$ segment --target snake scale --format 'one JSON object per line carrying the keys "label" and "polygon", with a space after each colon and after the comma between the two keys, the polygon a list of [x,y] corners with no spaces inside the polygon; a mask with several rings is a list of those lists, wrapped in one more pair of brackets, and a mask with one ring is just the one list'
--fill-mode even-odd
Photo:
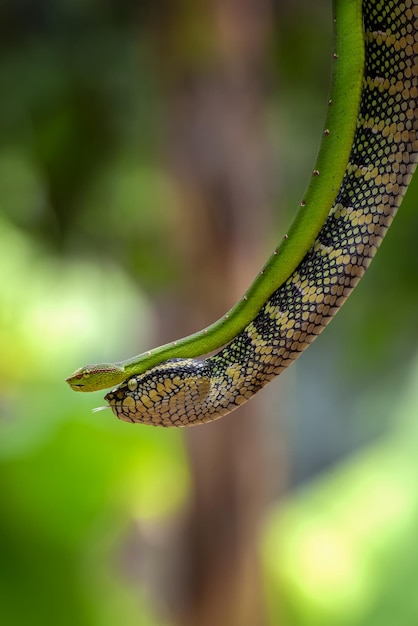
{"label": "snake scale", "polygon": [[[355,131],[349,158],[342,181],[331,208],[313,244],[290,276],[267,300],[255,316],[236,337],[214,355],[204,359],[178,358],[168,360],[138,375],[131,376],[104,397],[116,416],[124,421],[172,427],[205,423],[224,416],[245,402],[292,363],[316,338],[335,315],[357,284],[372,260],[401,202],[417,162],[418,25],[418,0],[363,0],[361,4],[365,58],[360,100]],[[320,176],[322,172],[314,171],[314,176]]]}

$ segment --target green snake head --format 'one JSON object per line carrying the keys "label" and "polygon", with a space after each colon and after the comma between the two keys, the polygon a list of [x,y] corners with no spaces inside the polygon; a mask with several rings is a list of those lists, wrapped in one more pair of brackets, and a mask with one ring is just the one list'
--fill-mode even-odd
{"label": "green snake head", "polygon": [[105,364],[88,365],[80,368],[70,375],[66,380],[70,387],[75,391],[89,392],[108,388],[124,381],[127,375],[123,367],[110,363],[103,363]]}

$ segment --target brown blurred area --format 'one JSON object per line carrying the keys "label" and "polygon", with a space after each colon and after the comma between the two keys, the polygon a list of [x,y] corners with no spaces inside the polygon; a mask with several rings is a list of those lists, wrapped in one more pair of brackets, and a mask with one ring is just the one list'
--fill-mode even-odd
{"label": "brown blurred area", "polygon": [[[185,279],[179,291],[180,327],[175,328],[164,315],[164,333],[168,338],[176,332],[185,333],[196,324],[203,327],[221,315],[245,290],[265,253],[263,247],[269,227],[272,200],[271,159],[272,148],[268,139],[265,116],[266,94],[271,78],[268,74],[268,50],[271,33],[272,8],[269,0],[214,0],[192,4],[182,1],[172,5],[157,21],[157,40],[164,96],[164,113],[167,130],[167,166],[175,182],[182,223],[188,225],[182,235],[181,252]],[[261,425],[258,417],[263,409],[255,399],[230,418],[202,429],[196,428],[186,432],[192,479],[191,500],[176,540],[182,547],[172,570],[176,581],[166,581],[179,592],[171,600],[178,624],[193,626],[229,625],[252,626],[265,624],[263,592],[257,538],[268,491],[268,478]]]}

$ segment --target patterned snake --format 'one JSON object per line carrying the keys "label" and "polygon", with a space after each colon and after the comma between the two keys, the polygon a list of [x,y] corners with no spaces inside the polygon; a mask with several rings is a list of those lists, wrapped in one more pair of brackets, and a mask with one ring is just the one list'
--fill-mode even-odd
{"label": "patterned snake", "polygon": [[[117,363],[82,367],[66,380],[74,390],[89,391],[119,384],[105,398],[115,415],[125,421],[172,427],[205,423],[224,416],[245,402],[293,362],[322,331],[348,297],[371,262],[401,202],[417,162],[418,24],[418,0],[334,0],[334,19],[336,31],[335,71],[323,142],[311,183],[294,222],[283,242],[242,300],[221,320],[199,333],[131,359]],[[218,353],[203,360],[191,358],[223,346]]]}

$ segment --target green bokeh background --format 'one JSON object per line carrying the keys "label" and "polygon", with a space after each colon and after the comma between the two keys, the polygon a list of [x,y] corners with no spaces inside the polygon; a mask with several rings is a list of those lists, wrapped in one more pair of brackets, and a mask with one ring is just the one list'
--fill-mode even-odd
{"label": "green bokeh background", "polygon": [[[179,220],[173,190],[157,151],[162,142],[161,93],[153,50],[148,3],[47,0],[32,4],[7,0],[0,8],[0,383],[0,623],[10,625],[169,626],[170,620],[149,592],[146,573],[131,580],[126,564],[127,538],[135,524],[149,537],[188,504],[191,477],[181,433],[118,423],[109,412],[92,413],[90,409],[103,403],[102,394],[73,394],[63,381],[74,368],[87,362],[120,358],[149,347],[154,301],[161,289],[174,288],[183,271],[168,236]],[[418,180],[415,176],[401,210],[367,276],[324,335],[295,365],[263,393],[272,447],[278,418],[285,424],[291,475],[286,493],[266,511],[259,538],[270,624],[288,626],[413,626],[418,623],[418,349],[418,220],[417,216]],[[321,127],[328,75],[330,9],[327,2],[291,6],[277,2],[270,57],[274,79],[265,114],[270,133],[282,156],[281,197],[288,208],[273,218],[282,230],[300,197],[312,164]],[[286,397],[286,410],[276,411],[277,397]],[[199,47],[199,39],[190,38],[188,45]]]}

